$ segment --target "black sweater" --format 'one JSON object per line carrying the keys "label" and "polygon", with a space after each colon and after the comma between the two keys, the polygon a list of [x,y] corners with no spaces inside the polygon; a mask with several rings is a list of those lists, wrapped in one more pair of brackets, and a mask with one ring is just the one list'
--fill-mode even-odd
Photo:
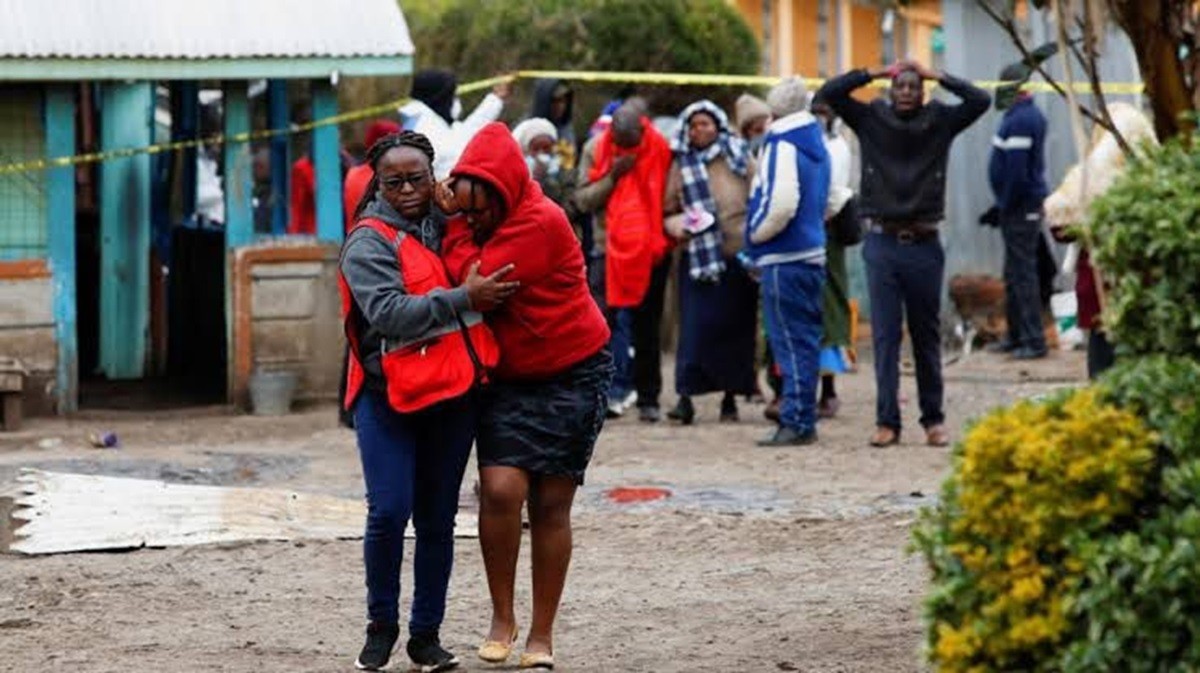
{"label": "black sweater", "polygon": [[947,75],[942,76],[940,84],[963,100],[959,105],[948,105],[935,100],[927,103],[912,115],[898,116],[888,101],[877,99],[868,104],[854,99],[850,94],[856,89],[869,83],[872,78],[866,70],[854,70],[828,81],[818,93],[857,135],[861,149],[862,169],[859,207],[862,216],[903,223],[920,222],[938,222],[944,218],[946,173],[949,151],[954,138],[982,115],[990,105],[990,95],[964,80]]}

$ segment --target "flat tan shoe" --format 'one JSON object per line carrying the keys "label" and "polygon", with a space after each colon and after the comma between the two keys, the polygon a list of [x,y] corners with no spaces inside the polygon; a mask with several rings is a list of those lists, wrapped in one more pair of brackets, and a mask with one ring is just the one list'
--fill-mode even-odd
{"label": "flat tan shoe", "polygon": [[869,442],[871,446],[879,448],[891,446],[899,444],[900,440],[900,436],[899,432],[891,428],[884,426],[878,426],[872,436]]}
{"label": "flat tan shoe", "polygon": [[527,652],[522,654],[519,664],[519,669],[532,669],[553,670],[555,665],[553,655],[548,653],[531,653]]}
{"label": "flat tan shoe", "polygon": [[518,638],[518,629],[514,628],[511,639],[507,643],[491,640],[485,641],[478,651],[477,655],[479,659],[489,663],[505,663],[512,653],[513,647]]}
{"label": "flat tan shoe", "polygon": [[949,434],[944,425],[939,424],[930,427],[926,429],[926,438],[928,446],[940,447],[944,447],[950,444]]}

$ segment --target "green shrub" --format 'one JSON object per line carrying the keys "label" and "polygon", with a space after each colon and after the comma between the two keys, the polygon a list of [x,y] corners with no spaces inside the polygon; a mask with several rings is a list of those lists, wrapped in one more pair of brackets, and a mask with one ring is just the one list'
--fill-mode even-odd
{"label": "green shrub", "polygon": [[1197,546],[1200,542],[1200,363],[1190,359],[1149,356],[1125,363],[1104,377],[1110,399],[1142,415],[1163,440],[1158,461],[1161,471],[1155,488],[1147,493],[1139,507],[1143,517],[1130,531],[1094,539],[1079,537],[1073,545],[1088,567],[1072,606],[1072,617],[1088,627],[1066,648],[1065,672],[1120,671],[1130,673],[1188,672],[1200,670],[1200,556]]}
{"label": "green shrub", "polygon": [[1147,148],[1145,157],[1132,162],[1113,186],[1093,204],[1090,216],[1091,240],[1096,260],[1110,286],[1103,321],[1124,353],[1138,354],[1159,353],[1200,357],[1200,314],[1194,307],[1200,292],[1200,145],[1193,138],[1189,144],[1177,139],[1160,147]]}
{"label": "green shrub", "polygon": [[939,507],[925,513],[914,539],[932,569],[932,590],[926,604],[929,655],[942,671],[968,673],[1005,670],[1057,671],[1063,643],[1071,641],[1078,626],[1069,613],[1072,598],[1087,565],[1067,543],[1074,535],[1097,536],[1133,512],[1153,466],[1155,439],[1142,420],[1104,400],[1098,388],[1087,388],[1040,403],[1026,402],[992,413],[973,426],[956,449],[953,473],[945,483]]}

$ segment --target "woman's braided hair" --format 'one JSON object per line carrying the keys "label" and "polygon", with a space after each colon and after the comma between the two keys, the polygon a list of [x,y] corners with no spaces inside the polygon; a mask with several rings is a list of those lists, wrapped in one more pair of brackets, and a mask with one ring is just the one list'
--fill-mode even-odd
{"label": "woman's braided hair", "polygon": [[364,162],[372,168],[372,177],[363,195],[355,209],[353,220],[358,220],[368,205],[374,200],[379,189],[378,168],[378,162],[390,150],[401,147],[410,147],[421,151],[428,159],[431,172],[435,156],[435,152],[431,142],[425,135],[408,130],[398,133],[386,135],[374,143],[368,151]]}

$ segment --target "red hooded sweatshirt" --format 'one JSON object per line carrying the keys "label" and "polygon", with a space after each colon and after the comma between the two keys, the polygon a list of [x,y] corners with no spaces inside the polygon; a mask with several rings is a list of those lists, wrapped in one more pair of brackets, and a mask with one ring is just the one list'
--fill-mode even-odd
{"label": "red hooded sweatshirt", "polygon": [[516,266],[507,279],[521,282],[521,288],[498,309],[486,315],[500,347],[501,357],[494,376],[503,380],[540,380],[560,374],[598,352],[608,343],[610,334],[605,320],[588,289],[583,253],[563,210],[544,195],[530,174],[521,151],[506,125],[495,121],[481,129],[466,146],[451,177],[471,176],[491,184],[504,200],[506,217],[482,248],[474,244],[464,216],[450,219],[443,245],[443,256],[454,282],[462,283],[473,260],[481,260],[480,274],[489,274],[511,262]]}

